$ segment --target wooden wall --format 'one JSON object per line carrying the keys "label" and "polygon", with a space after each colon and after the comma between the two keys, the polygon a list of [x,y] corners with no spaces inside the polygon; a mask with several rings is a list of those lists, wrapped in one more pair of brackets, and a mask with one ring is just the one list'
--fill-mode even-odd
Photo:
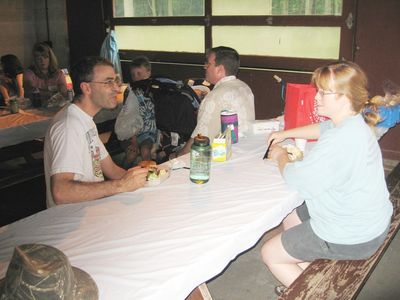
{"label": "wooden wall", "polygon": [[0,56],[7,54],[15,54],[20,60],[24,67],[28,67],[31,64],[32,58],[31,52],[33,44],[40,41],[50,40],[53,45],[53,49],[58,59],[60,66],[64,68],[69,66],[69,53],[67,23],[67,19],[65,3],[66,0],[47,0],[47,8],[49,24],[49,35],[47,31],[46,12],[45,0],[0,0],[0,26],[3,30],[0,30]]}
{"label": "wooden wall", "polygon": [[[400,20],[399,16],[400,12],[400,0],[386,0],[382,1],[370,0],[361,0],[358,6],[356,27],[357,25],[355,61],[367,72],[370,84],[370,88],[371,96],[378,95],[383,95],[381,86],[384,79],[389,79],[400,85]],[[400,160],[400,125],[389,131],[380,141],[382,151],[385,158]]]}

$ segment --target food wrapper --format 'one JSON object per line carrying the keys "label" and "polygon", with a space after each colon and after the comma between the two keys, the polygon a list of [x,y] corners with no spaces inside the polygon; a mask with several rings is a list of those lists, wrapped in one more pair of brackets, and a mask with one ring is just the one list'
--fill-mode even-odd
{"label": "food wrapper", "polygon": [[232,145],[231,138],[231,132],[232,130],[230,126],[228,126],[224,133],[220,134],[220,135],[213,139],[212,146],[212,160],[216,162],[222,162],[227,160],[230,159],[231,155],[231,143]]}

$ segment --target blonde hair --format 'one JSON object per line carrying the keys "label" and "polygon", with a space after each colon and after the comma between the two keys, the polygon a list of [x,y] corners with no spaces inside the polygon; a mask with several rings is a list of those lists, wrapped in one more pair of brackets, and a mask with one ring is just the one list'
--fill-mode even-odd
{"label": "blonde hair", "polygon": [[364,112],[364,118],[367,124],[371,126],[376,126],[381,120],[381,118],[378,112],[378,107],[381,106],[384,98],[380,96],[375,96],[367,102],[366,107],[368,110]]}
{"label": "blonde hair", "polygon": [[366,108],[364,112],[364,118],[367,124],[372,125],[370,126],[375,126],[382,121],[383,121],[379,113],[379,107],[390,107],[395,106],[400,104],[400,87],[395,84],[389,80],[385,80],[383,83],[383,88],[385,95],[384,97],[379,95],[375,96],[370,99],[366,105]]}
{"label": "blonde hair", "polygon": [[34,72],[37,75],[42,78],[46,77],[41,71],[38,65],[37,64],[35,57],[35,53],[38,53],[42,55],[44,54],[48,56],[49,58],[49,66],[48,73],[49,77],[51,77],[59,71],[58,62],[56,57],[53,51],[49,45],[43,42],[39,42],[34,45],[32,50],[33,60],[33,64],[31,68]]}
{"label": "blonde hair", "polygon": [[367,91],[368,82],[367,78],[363,70],[355,63],[345,61],[343,62],[338,62],[326,65],[315,70],[312,77],[312,82],[318,89],[327,90],[340,94],[346,95],[350,101],[353,109],[357,113],[361,112],[368,101],[368,89]]}

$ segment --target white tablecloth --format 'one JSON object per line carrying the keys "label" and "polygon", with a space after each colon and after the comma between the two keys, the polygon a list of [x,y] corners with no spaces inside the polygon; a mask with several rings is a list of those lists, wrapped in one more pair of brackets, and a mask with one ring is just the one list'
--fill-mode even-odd
{"label": "white tablecloth", "polygon": [[[0,229],[0,278],[4,277],[14,246],[24,243],[45,243],[59,248],[68,256],[72,264],[90,273],[98,285],[101,299],[184,299],[195,287],[220,273],[233,258],[255,244],[264,232],[278,225],[285,216],[302,202],[297,193],[286,186],[275,164],[262,160],[266,147],[265,137],[261,135],[242,139],[239,144],[233,146],[233,157],[229,162],[212,163],[211,178],[207,184],[197,185],[189,181],[189,169],[173,170],[170,177],[159,186],[143,188],[135,192],[121,194],[91,202],[58,206],[41,212]],[[183,158],[187,164],[188,157]]]}

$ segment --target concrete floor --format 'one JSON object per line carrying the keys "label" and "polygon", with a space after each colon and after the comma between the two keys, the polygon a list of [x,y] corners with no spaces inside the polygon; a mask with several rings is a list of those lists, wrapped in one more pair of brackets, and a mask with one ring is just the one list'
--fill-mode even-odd
{"label": "concrete floor", "polygon": [[[254,247],[246,252],[240,255],[225,269],[223,273],[208,282],[207,284],[213,300],[255,300],[278,299],[273,289],[279,283],[264,265],[261,259],[260,250],[265,241],[277,233],[280,228],[277,228],[264,235]],[[358,296],[356,300],[393,300],[400,299],[400,233],[398,232],[379,263]],[[393,167],[397,165],[398,161],[385,161],[385,172],[390,172]]]}

